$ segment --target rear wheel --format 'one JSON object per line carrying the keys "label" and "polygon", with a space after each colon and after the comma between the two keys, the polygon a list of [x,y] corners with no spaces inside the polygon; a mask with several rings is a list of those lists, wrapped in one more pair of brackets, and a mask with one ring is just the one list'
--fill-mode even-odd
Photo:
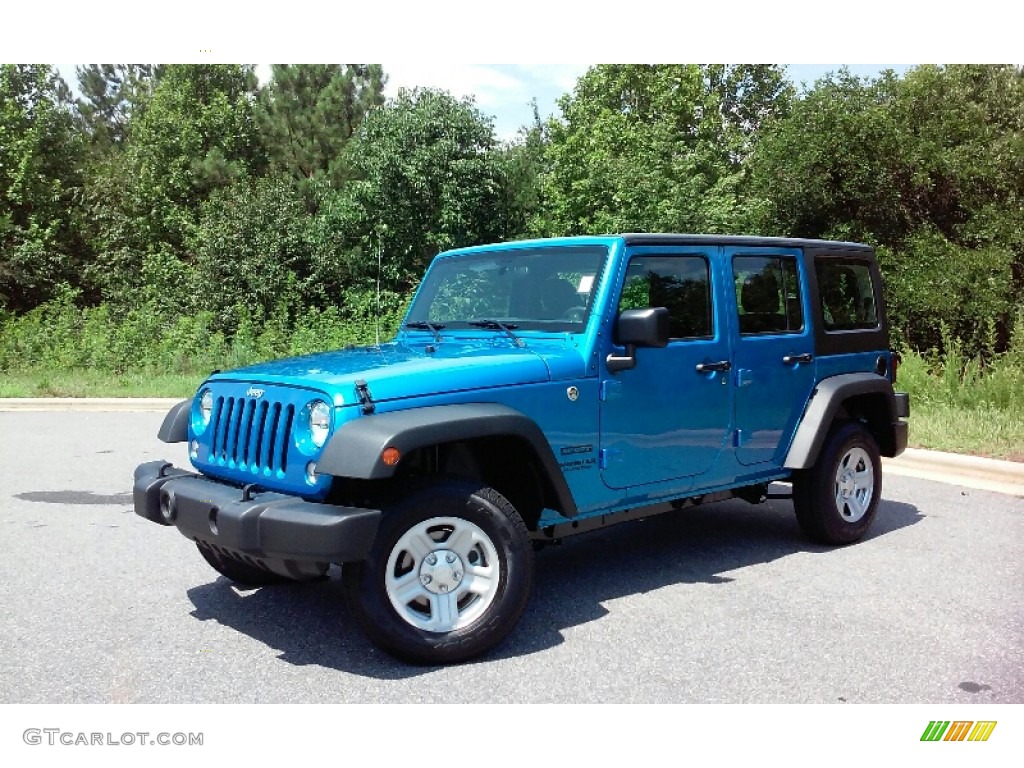
{"label": "rear wheel", "polygon": [[366,562],[345,564],[342,574],[349,604],[364,630],[374,642],[397,657],[416,663],[447,663],[465,660],[490,650],[511,632],[526,606],[532,581],[533,551],[525,524],[511,504],[493,489],[460,480],[436,480],[386,507],[378,536]]}
{"label": "rear wheel", "polygon": [[864,536],[874,519],[881,494],[881,465],[879,449],[872,435],[861,422],[845,422],[834,426],[829,434],[813,468],[796,472],[793,479],[793,502],[799,524],[811,538],[826,544],[847,544],[858,540]]}

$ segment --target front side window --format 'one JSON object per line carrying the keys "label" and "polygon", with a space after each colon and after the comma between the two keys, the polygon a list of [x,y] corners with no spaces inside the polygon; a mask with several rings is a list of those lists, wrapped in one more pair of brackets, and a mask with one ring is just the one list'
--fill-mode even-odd
{"label": "front side window", "polygon": [[733,261],[733,266],[740,334],[745,335],[789,333],[800,332],[803,328],[802,306],[796,259],[792,256],[736,256]]}
{"label": "front side window", "polygon": [[619,305],[619,311],[652,307],[666,307],[670,314],[670,338],[675,339],[711,338],[713,334],[711,287],[708,260],[702,256],[643,255],[634,257],[630,260]]}
{"label": "front side window", "polygon": [[817,278],[823,313],[825,331],[836,331],[878,328],[878,320],[874,287],[870,268],[867,262],[849,259],[817,258],[815,262]]}
{"label": "front side window", "polygon": [[408,322],[425,322],[450,328],[466,328],[485,320],[497,321],[511,328],[574,332],[582,332],[592,306],[599,276],[608,252],[605,246],[548,246],[476,253],[442,258],[431,268],[409,312]]}

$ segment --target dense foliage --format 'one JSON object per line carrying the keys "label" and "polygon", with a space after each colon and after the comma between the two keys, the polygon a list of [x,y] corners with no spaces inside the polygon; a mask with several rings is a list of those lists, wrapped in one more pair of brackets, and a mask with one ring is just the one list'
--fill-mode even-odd
{"label": "dense foliage", "polygon": [[564,120],[551,121],[543,186],[544,229],[553,234],[623,231],[736,232],[749,230],[750,219],[742,186],[745,165],[765,123],[788,113],[793,91],[778,66],[612,65],[593,68],[580,79],[573,94],[561,99]]}
{"label": "dense foliage", "polygon": [[389,333],[432,254],[443,248],[528,236],[635,230],[731,232],[853,239],[877,245],[885,271],[895,344],[939,356],[950,352],[989,365],[1020,336],[1024,282],[1024,73],[1013,66],[922,66],[864,81],[841,70],[798,93],[777,65],[602,65],[592,67],[560,101],[561,115],[525,126],[516,141],[498,142],[491,121],[473,103],[436,90],[403,91],[385,101],[386,74],[375,64],[273,66],[270,82],[259,86],[252,65],[94,65],[78,67],[78,99],[50,66],[0,65],[0,370],[42,366],[123,370],[176,367],[188,372],[274,354],[330,347]]}
{"label": "dense foliage", "polygon": [[767,131],[750,162],[753,195],[767,203],[758,228],[767,233],[851,239],[879,245],[886,277],[893,326],[903,340],[922,350],[941,344],[943,324],[972,349],[987,354],[1006,346],[1024,280],[1024,73],[1012,67],[977,66],[919,67],[911,70],[901,79],[889,74],[867,84],[844,73],[821,83],[794,104],[791,115]]}

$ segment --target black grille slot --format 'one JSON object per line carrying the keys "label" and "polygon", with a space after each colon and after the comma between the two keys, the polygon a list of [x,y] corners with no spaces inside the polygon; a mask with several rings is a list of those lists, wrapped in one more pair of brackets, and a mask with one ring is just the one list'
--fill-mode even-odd
{"label": "black grille slot", "polygon": [[219,397],[214,401],[213,413],[211,418],[213,426],[211,441],[211,450],[214,456],[216,456],[218,442],[220,431],[221,418],[223,409],[224,401],[224,397]]}
{"label": "black grille slot", "polygon": [[276,469],[274,463],[277,456],[277,440],[280,436],[279,427],[281,408],[280,404],[276,403],[271,406],[271,425],[267,453],[267,458],[266,465],[272,470]]}
{"label": "black grille slot", "polygon": [[257,463],[261,466],[268,466],[271,450],[271,431],[273,423],[273,410],[268,402],[262,409],[260,437],[260,447],[257,453]]}
{"label": "black grille slot", "polygon": [[229,421],[228,432],[227,450],[226,453],[228,458],[237,463],[239,459],[239,455],[238,446],[242,415],[245,407],[245,402],[241,400],[237,400],[234,404],[231,421]]}
{"label": "black grille slot", "polygon": [[212,458],[219,461],[236,463],[250,469],[255,465],[259,470],[286,471],[288,451],[296,406],[264,401],[260,402],[245,398],[217,397],[211,417],[212,427],[210,446]]}
{"label": "black grille slot", "polygon": [[227,398],[225,405],[225,413],[222,426],[222,440],[220,448],[220,457],[227,459],[228,438],[230,431],[232,413],[235,401],[234,398]]}
{"label": "black grille slot", "polygon": [[283,424],[283,436],[280,445],[280,469],[287,472],[287,456],[291,433],[291,428],[294,415],[294,406],[290,405],[284,409]]}
{"label": "black grille slot", "polygon": [[253,450],[251,450],[250,444],[252,440],[253,423],[253,417],[256,405],[256,401],[248,401],[245,406],[244,427],[244,437],[241,437],[242,443],[242,460],[248,466],[251,457],[255,455]]}
{"label": "black grille slot", "polygon": [[259,404],[258,409],[259,417],[257,421],[258,425],[255,430],[256,434],[254,461],[258,464],[262,464],[263,446],[265,441],[264,435],[268,409],[268,403],[264,402]]}

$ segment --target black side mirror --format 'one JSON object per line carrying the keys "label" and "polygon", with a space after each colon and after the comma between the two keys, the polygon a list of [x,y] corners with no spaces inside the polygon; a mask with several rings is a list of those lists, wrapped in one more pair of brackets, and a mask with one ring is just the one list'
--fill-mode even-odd
{"label": "black side mirror", "polygon": [[636,365],[636,347],[666,347],[669,340],[669,311],[663,307],[633,310],[624,310],[618,317],[615,328],[615,341],[626,346],[625,355],[621,356],[612,354],[607,357],[606,364],[610,372],[615,373],[621,370],[633,369]]}

